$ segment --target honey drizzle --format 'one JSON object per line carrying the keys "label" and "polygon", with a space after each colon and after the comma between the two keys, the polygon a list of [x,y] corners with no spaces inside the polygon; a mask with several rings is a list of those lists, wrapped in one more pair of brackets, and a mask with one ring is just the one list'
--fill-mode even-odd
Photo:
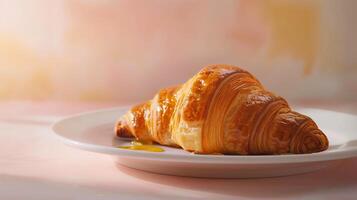
{"label": "honey drizzle", "polygon": [[142,143],[144,142],[133,140],[129,146],[120,146],[117,148],[132,150],[136,150],[152,152],[164,152],[164,149],[161,148],[153,145],[152,144]]}

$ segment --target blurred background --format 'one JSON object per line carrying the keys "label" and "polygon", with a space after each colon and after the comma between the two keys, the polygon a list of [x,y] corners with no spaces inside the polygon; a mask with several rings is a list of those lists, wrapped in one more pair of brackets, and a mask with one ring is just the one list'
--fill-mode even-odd
{"label": "blurred background", "polygon": [[158,89],[164,87],[184,82],[207,64],[223,63],[241,66],[255,75],[268,89],[292,101],[308,100],[313,101],[357,101],[357,11],[357,1],[353,0],[220,0],[28,0],[0,0],[0,101],[22,100],[37,101],[110,102],[116,104],[137,102],[152,98]]}

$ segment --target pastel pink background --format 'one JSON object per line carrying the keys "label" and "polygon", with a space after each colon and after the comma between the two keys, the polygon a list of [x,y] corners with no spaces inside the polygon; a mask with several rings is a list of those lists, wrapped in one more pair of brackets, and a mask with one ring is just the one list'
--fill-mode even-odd
{"label": "pastel pink background", "polygon": [[303,1],[293,0],[269,0],[265,1],[251,0],[172,0],[168,1],[160,0],[55,0],[51,1],[41,0],[0,0],[0,100],[44,100],[85,101],[127,103],[141,101],[151,98],[159,88],[184,82],[206,64],[224,63],[242,66],[254,74],[271,90],[291,100],[311,100],[328,101],[357,99],[357,38],[356,11],[357,1],[351,0],[338,1],[328,0]]}

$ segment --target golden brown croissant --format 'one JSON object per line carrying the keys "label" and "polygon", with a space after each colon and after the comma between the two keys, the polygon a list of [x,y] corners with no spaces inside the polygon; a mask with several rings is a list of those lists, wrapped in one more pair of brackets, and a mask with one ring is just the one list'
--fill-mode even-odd
{"label": "golden brown croissant", "polygon": [[184,84],[180,86],[160,90],[151,101],[135,106],[118,121],[115,128],[118,137],[133,137],[142,141],[152,141],[163,145],[181,147],[188,151],[206,154],[218,153],[227,154],[273,154],[296,153],[310,153],[323,151],[328,148],[328,139],[311,118],[293,111],[289,107],[287,102],[282,98],[264,89],[260,82],[248,72],[237,67],[225,65],[212,65],[205,68]]}

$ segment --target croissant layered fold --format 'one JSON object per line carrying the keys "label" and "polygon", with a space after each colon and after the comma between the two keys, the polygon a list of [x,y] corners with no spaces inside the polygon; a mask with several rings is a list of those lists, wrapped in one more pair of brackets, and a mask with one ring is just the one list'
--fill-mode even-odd
{"label": "croissant layered fold", "polygon": [[197,74],[182,85],[160,90],[152,100],[134,107],[118,120],[115,130],[118,137],[133,137],[142,141],[155,142],[163,145],[180,147],[188,151],[205,154],[221,153],[226,154],[257,154],[281,154],[292,153],[297,154],[319,152],[327,149],[329,144],[328,139],[311,118],[291,110],[287,102],[282,98],[264,89],[261,83],[248,72],[237,67],[225,65],[213,65],[204,68]]}

